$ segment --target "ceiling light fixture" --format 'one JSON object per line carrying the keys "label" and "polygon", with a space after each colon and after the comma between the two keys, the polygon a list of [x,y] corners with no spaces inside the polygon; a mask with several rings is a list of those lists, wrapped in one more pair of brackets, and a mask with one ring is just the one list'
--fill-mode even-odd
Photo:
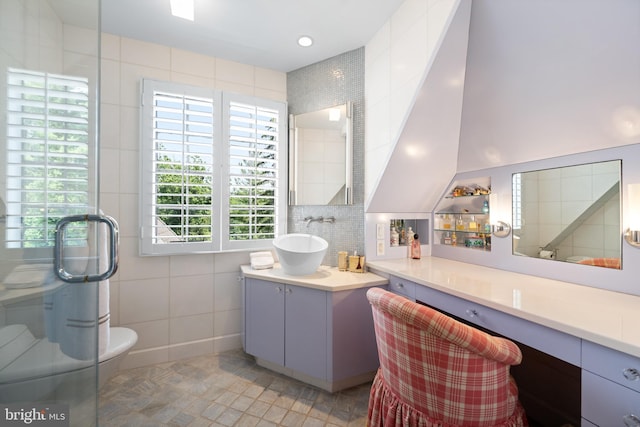
{"label": "ceiling light fixture", "polygon": [[173,16],[179,17],[187,20],[194,21],[195,14],[194,9],[194,0],[170,0],[171,12]]}
{"label": "ceiling light fixture", "polygon": [[302,47],[310,47],[313,43],[313,39],[309,36],[300,36],[298,39],[298,45]]}

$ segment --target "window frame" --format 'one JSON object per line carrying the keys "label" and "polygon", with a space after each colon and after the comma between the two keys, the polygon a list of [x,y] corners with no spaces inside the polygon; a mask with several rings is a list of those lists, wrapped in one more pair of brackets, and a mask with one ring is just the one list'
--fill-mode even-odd
{"label": "window frame", "polygon": [[[141,99],[140,184],[140,207],[139,211],[140,237],[139,255],[160,255],[206,253],[265,248],[270,247],[273,239],[229,240],[229,201],[230,191],[229,180],[230,156],[229,139],[229,106],[232,101],[278,110],[279,120],[277,143],[277,152],[278,162],[275,228],[274,238],[285,231],[287,212],[287,166],[288,152],[286,103],[212,89],[171,82],[142,79],[141,86]],[[207,97],[213,100],[213,150],[211,221],[212,236],[210,242],[188,242],[154,243],[153,226],[156,217],[153,210],[155,204],[153,187],[154,181],[153,159],[154,153],[153,101],[154,91],[162,91],[175,94],[200,98]]]}

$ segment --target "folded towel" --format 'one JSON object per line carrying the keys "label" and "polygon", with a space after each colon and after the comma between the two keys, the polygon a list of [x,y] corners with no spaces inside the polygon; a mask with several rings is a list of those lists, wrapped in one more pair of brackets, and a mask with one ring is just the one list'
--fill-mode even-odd
{"label": "folded towel", "polygon": [[273,257],[271,252],[269,251],[262,251],[260,252],[256,252],[250,253],[250,258],[252,259],[258,257]]}
{"label": "folded towel", "polygon": [[48,284],[53,281],[54,277],[52,264],[26,264],[15,267],[2,282],[7,289],[18,289],[36,287]]}
{"label": "folded towel", "polygon": [[273,268],[274,264],[274,259],[272,253],[267,251],[262,252],[258,252],[252,253],[250,255],[251,266],[253,270],[268,269]]}

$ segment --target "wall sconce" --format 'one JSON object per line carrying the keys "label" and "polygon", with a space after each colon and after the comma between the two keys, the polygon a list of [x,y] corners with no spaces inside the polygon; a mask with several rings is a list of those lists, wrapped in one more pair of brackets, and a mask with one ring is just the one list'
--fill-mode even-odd
{"label": "wall sconce", "polygon": [[627,209],[629,221],[628,222],[629,227],[627,229],[624,234],[624,238],[630,246],[640,247],[640,184],[629,184],[628,187],[628,209]]}
{"label": "wall sconce", "polygon": [[496,237],[503,238],[507,237],[511,232],[511,225],[504,221],[497,219],[500,218],[506,218],[507,216],[503,210],[500,204],[500,200],[498,194],[492,192],[489,197],[490,211],[490,219],[492,230],[492,235]]}

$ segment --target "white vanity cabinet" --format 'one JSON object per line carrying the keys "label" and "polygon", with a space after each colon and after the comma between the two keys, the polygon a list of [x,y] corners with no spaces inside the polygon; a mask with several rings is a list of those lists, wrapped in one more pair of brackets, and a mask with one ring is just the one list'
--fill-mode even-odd
{"label": "white vanity cabinet", "polygon": [[372,286],[387,284],[387,280],[370,273],[339,272],[333,269],[316,280],[303,278],[293,279],[279,276],[274,272],[258,272],[243,268],[244,304],[244,349],[249,354],[255,356],[257,363],[262,366],[332,392],[364,383],[372,379],[379,365],[371,309],[366,296],[367,289]]}
{"label": "white vanity cabinet", "polygon": [[587,341],[583,341],[582,352],[582,427],[594,425],[603,427],[616,426],[640,426],[640,359]]}

